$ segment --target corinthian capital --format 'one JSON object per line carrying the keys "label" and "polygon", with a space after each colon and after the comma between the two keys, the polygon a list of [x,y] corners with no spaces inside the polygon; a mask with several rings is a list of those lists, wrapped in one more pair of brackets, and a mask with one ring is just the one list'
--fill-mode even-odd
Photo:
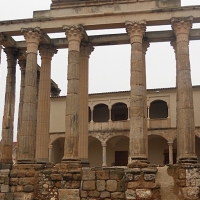
{"label": "corinthian capital", "polygon": [[94,47],[89,43],[82,43],[80,48],[80,52],[82,56],[84,56],[89,57],[89,56],[94,49]]}
{"label": "corinthian capital", "polygon": [[172,28],[174,31],[177,37],[178,34],[185,34],[189,35],[190,30],[192,27],[193,17],[191,16],[188,17],[174,18],[171,19]]}
{"label": "corinthian capital", "polygon": [[41,32],[39,27],[35,27],[37,28],[22,28],[21,31],[24,35],[27,45],[27,53],[37,53],[39,43],[41,39]]}
{"label": "corinthian capital", "polygon": [[43,44],[39,46],[39,51],[42,58],[42,59],[45,58],[51,59],[53,56],[53,55],[57,53],[57,50],[54,45],[47,44]]}
{"label": "corinthian capital", "polygon": [[126,30],[130,38],[131,44],[136,43],[142,43],[142,38],[143,40],[144,33],[146,29],[146,22],[144,19],[143,21],[137,22],[131,22],[129,21],[125,22]]}
{"label": "corinthian capital", "polygon": [[16,61],[17,59],[20,54],[20,53],[19,49],[18,49],[14,47],[8,47],[4,49],[4,53],[5,52],[7,56],[7,60],[10,61]]}
{"label": "corinthian capital", "polygon": [[76,25],[78,26],[72,25],[74,26],[63,26],[63,28],[65,31],[65,33],[67,37],[69,46],[69,50],[81,51],[80,50],[80,44],[82,37],[83,39],[83,34],[85,33],[84,29],[82,25]]}

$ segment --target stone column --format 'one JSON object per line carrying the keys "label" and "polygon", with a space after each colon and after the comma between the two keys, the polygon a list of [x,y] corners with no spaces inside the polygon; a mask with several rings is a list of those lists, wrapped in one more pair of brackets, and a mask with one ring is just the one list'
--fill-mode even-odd
{"label": "stone column", "polygon": [[56,48],[52,45],[40,45],[39,50],[41,56],[42,64],[41,62],[40,77],[39,85],[38,98],[37,118],[36,143],[36,161],[39,163],[45,163],[49,162],[49,153],[48,149],[49,143],[49,137],[50,117],[50,102],[51,82],[51,60],[53,56],[57,52]]}
{"label": "stone column", "polygon": [[173,142],[168,142],[169,150],[169,164],[173,164]]}
{"label": "stone column", "polygon": [[23,100],[24,96],[25,80],[25,74],[26,64],[26,60],[19,60],[18,63],[20,67],[21,72],[21,76],[20,91],[19,107],[18,110],[18,121],[17,136],[17,141],[19,141],[19,140],[18,136],[20,135],[19,130],[20,132],[22,118],[22,114]]}
{"label": "stone column", "polygon": [[16,73],[16,69],[17,59],[19,54],[19,50],[15,48],[5,48],[5,52],[7,56],[7,69],[6,86],[5,95],[4,112],[2,126],[2,132],[1,149],[1,153],[0,162],[3,163],[7,163],[11,164],[12,162],[12,158],[13,138],[13,124],[14,120],[15,100],[15,93]]}
{"label": "stone column", "polygon": [[89,121],[93,123],[94,122],[93,119],[93,115],[94,107],[92,107],[94,106],[90,107],[91,111],[91,121]]}
{"label": "stone column", "polygon": [[101,145],[102,143],[102,156],[103,162],[102,167],[107,167],[106,156],[106,146],[107,146],[106,142],[102,142]]}
{"label": "stone column", "polygon": [[197,157],[195,151],[195,129],[194,118],[193,95],[190,70],[189,49],[189,33],[192,26],[193,17],[188,17],[186,18],[172,18],[171,23],[172,21],[172,27],[176,36],[176,56],[177,62],[176,67],[177,67],[176,71],[177,73],[176,77],[177,95],[177,145],[178,155],[177,159],[178,163],[197,163]]}
{"label": "stone column", "polygon": [[68,72],[67,76],[68,82],[67,90],[66,105],[66,117],[65,124],[66,128],[65,135],[64,156],[62,160],[64,162],[70,163],[71,162],[75,164],[79,163],[80,159],[78,157],[78,151],[79,135],[78,130],[79,132],[79,105],[80,101],[79,92],[79,81],[80,59],[80,43],[83,36],[83,27],[81,26],[65,26],[63,27],[66,31],[66,35],[68,40]]}
{"label": "stone column", "polygon": [[6,37],[3,33],[0,33],[0,65],[1,63],[1,59],[2,49],[2,45],[4,41],[6,41],[7,38]]}
{"label": "stone column", "polygon": [[143,21],[138,23],[134,22],[126,22],[126,29],[128,34],[130,38],[131,46],[131,79],[130,81],[131,85],[130,104],[130,146],[130,157],[133,163],[138,162],[147,162],[147,155],[148,151],[147,144],[148,140],[147,135],[147,124],[146,111],[144,112],[147,106],[146,101],[146,78],[145,65],[143,51],[143,37],[146,27],[146,22]]}
{"label": "stone column", "polygon": [[49,161],[51,164],[52,160],[52,153],[53,145],[49,145]]}
{"label": "stone column", "polygon": [[91,45],[87,44],[82,44],[80,50],[80,81],[79,79],[80,84],[79,85],[80,87],[79,92],[80,90],[79,97],[80,102],[79,105],[79,112],[80,110],[79,117],[79,139],[78,156],[81,160],[81,163],[84,164],[88,165],[89,164],[88,157],[88,72],[89,60],[89,56],[93,50],[93,48]]}
{"label": "stone column", "polygon": [[37,53],[41,35],[40,30],[39,28],[29,28],[27,29],[22,29],[22,31],[26,40],[27,48],[26,72],[25,78],[24,99],[24,101],[22,111],[22,118],[18,140],[19,138],[18,145],[18,163],[31,163],[35,162],[35,151],[36,145],[35,147],[36,139],[36,132],[37,110]]}

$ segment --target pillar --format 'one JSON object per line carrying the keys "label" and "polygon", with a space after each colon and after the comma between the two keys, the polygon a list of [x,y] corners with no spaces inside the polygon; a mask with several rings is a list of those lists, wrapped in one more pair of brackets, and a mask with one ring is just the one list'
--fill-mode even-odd
{"label": "pillar", "polygon": [[36,139],[36,132],[37,110],[37,53],[41,35],[40,30],[38,27],[36,28],[32,28],[22,29],[26,41],[27,47],[27,53],[25,82],[24,95],[22,113],[22,118],[18,140],[19,138],[18,145],[18,163],[34,163],[35,161],[35,153],[36,145],[35,147]]}
{"label": "pillar", "polygon": [[103,162],[102,167],[107,167],[106,156],[106,146],[107,146],[106,142],[102,142],[102,158]]}
{"label": "pillar", "polygon": [[80,110],[79,117],[79,139],[78,156],[81,160],[81,163],[86,165],[89,164],[88,157],[88,72],[89,60],[89,56],[93,50],[93,48],[91,45],[87,44],[82,44],[80,50],[80,78],[80,82],[79,86],[80,86],[79,92],[80,90],[79,97],[80,102],[79,105],[79,112]]}
{"label": "pillar", "polygon": [[49,161],[51,164],[52,160],[52,155],[53,145],[49,145]]}
{"label": "pillar", "polygon": [[108,107],[109,113],[109,117],[108,121],[111,122],[113,120],[111,119],[112,117],[111,118],[112,112],[112,105],[109,105]]}
{"label": "pillar", "polygon": [[53,56],[57,52],[56,48],[52,45],[40,45],[39,50],[41,56],[42,64],[41,62],[40,77],[39,83],[38,100],[37,116],[36,145],[36,161],[39,163],[45,163],[49,162],[49,149],[48,151],[49,143],[49,137],[50,117],[50,102],[51,82],[51,60]]}
{"label": "pillar", "polygon": [[177,62],[176,67],[177,67],[176,71],[177,103],[177,145],[178,155],[177,159],[178,163],[197,163],[197,157],[195,151],[195,129],[194,118],[193,95],[190,69],[189,50],[189,33],[192,26],[193,17],[188,17],[186,18],[172,18],[171,23],[172,21],[172,27],[174,31],[176,38],[176,56]]}
{"label": "pillar", "polygon": [[138,162],[147,162],[147,155],[148,151],[147,144],[148,140],[147,135],[146,108],[147,104],[146,103],[146,80],[145,64],[143,54],[143,37],[146,27],[146,22],[143,21],[138,23],[134,22],[126,22],[126,29],[128,34],[130,38],[131,46],[131,78],[130,82],[131,86],[130,103],[130,146],[129,144],[130,157],[133,163]]}
{"label": "pillar", "polygon": [[169,164],[173,164],[173,142],[168,142],[169,150]]}
{"label": "pillar", "polygon": [[24,96],[25,80],[25,74],[26,64],[26,60],[19,60],[18,63],[20,67],[21,75],[20,90],[19,108],[18,109],[18,120],[17,135],[17,141],[19,141],[19,140],[18,136],[20,135],[19,130],[20,132],[22,118],[22,114],[23,100]]}
{"label": "pillar", "polygon": [[2,124],[2,132],[1,149],[1,153],[0,162],[3,163],[7,163],[12,164],[12,158],[13,138],[13,130],[15,103],[15,94],[16,74],[16,69],[17,59],[19,54],[19,50],[15,48],[9,47],[11,48],[5,48],[5,52],[7,56],[7,69],[6,86],[5,95],[4,112]]}
{"label": "pillar", "polygon": [[78,157],[79,127],[79,105],[80,101],[79,92],[79,81],[80,59],[80,43],[83,36],[83,27],[81,26],[64,26],[63,28],[65,29],[67,38],[68,40],[68,70],[67,77],[68,83],[67,87],[66,108],[65,127],[66,125],[65,135],[64,156],[62,160],[64,162],[71,162],[75,163],[75,164],[80,162],[80,159]]}

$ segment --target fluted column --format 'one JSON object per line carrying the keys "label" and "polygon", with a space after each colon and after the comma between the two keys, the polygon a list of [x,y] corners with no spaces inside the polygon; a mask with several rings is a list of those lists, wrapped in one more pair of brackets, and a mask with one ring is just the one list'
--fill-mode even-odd
{"label": "fluted column", "polygon": [[79,88],[80,86],[79,92],[80,90],[79,97],[80,102],[79,105],[80,106],[79,109],[80,113],[79,114],[79,139],[78,156],[81,160],[81,163],[84,164],[89,164],[88,157],[88,72],[89,60],[89,56],[93,50],[93,48],[91,45],[87,44],[82,44],[80,50],[80,78],[79,82],[80,80]]}
{"label": "fluted column", "polygon": [[7,71],[6,84],[5,97],[4,112],[2,126],[2,131],[1,152],[0,162],[3,163],[12,163],[12,157],[13,137],[13,125],[14,119],[15,99],[15,94],[16,74],[16,70],[17,58],[19,54],[19,50],[15,48],[5,48],[5,52],[7,56]]}
{"label": "fluted column", "polygon": [[173,142],[168,142],[169,150],[169,164],[173,164]]}
{"label": "fluted column", "polygon": [[27,48],[26,73],[25,76],[24,101],[22,111],[22,118],[21,125],[19,133],[20,133],[18,139],[19,139],[18,144],[18,163],[31,163],[35,162],[35,153],[36,145],[35,147],[36,139],[36,132],[37,110],[37,53],[41,35],[40,31],[39,27],[35,28],[22,29],[22,31],[26,40]]}
{"label": "fluted column", "polygon": [[102,158],[103,162],[102,167],[106,167],[107,166],[106,157],[106,146],[107,146],[106,142],[102,142]]}
{"label": "fluted column", "polygon": [[130,38],[131,46],[131,78],[130,82],[131,86],[130,103],[130,145],[130,157],[133,163],[138,162],[147,162],[147,140],[148,142],[147,134],[146,111],[144,112],[146,108],[146,78],[145,65],[143,51],[143,37],[146,27],[146,22],[143,21],[138,23],[134,22],[126,22],[126,29],[128,34]]}
{"label": "fluted column", "polygon": [[194,118],[193,95],[190,69],[189,50],[189,33],[192,26],[193,17],[188,17],[186,18],[172,18],[171,23],[172,21],[172,27],[176,36],[176,56],[177,62],[176,67],[177,67],[176,71],[177,73],[176,78],[177,78],[176,82],[177,86],[177,146],[178,154],[177,161],[180,163],[193,163],[197,162],[197,157],[195,151],[195,129]]}
{"label": "fluted column", "polygon": [[50,102],[51,82],[51,60],[53,56],[57,52],[56,48],[52,45],[40,45],[39,50],[41,56],[42,64],[41,62],[40,77],[39,83],[38,100],[37,116],[36,145],[36,161],[39,163],[45,163],[49,162],[49,137],[50,117]]}
{"label": "fluted column", "polygon": [[67,87],[66,108],[66,113],[65,124],[66,128],[65,135],[64,156],[62,160],[64,162],[73,162],[77,163],[81,160],[78,157],[78,153],[79,131],[79,105],[80,101],[79,92],[79,81],[80,59],[80,43],[83,36],[83,27],[81,26],[64,26],[63,28],[65,29],[67,38],[68,40],[68,71],[67,75],[68,83]]}
{"label": "fluted column", "polygon": [[23,100],[24,96],[25,80],[25,74],[26,64],[26,60],[19,60],[18,63],[20,67],[21,73],[20,91],[19,107],[18,110],[18,121],[17,136],[17,141],[19,141],[19,138],[18,138],[20,134],[19,132],[21,127],[22,115]]}

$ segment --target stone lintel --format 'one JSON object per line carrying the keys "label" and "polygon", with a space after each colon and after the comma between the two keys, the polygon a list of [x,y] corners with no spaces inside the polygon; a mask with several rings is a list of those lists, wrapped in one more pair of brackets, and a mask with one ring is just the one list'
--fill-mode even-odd
{"label": "stone lintel", "polygon": [[[115,10],[106,12],[106,10],[98,11],[88,14],[88,10],[86,10],[84,14],[77,15],[77,9],[72,9],[73,14],[66,16],[66,13],[69,13],[67,9],[56,10],[43,12],[34,18],[30,19],[15,20],[5,21],[0,21],[0,32],[8,33],[13,36],[16,35],[22,35],[20,31],[21,26],[25,28],[31,27],[35,27],[40,26],[41,30],[47,33],[63,32],[62,25],[67,23],[68,24],[84,24],[85,31],[86,30],[108,29],[115,28],[124,28],[124,22],[133,18],[134,15],[134,20],[139,21],[146,19],[148,26],[161,25],[171,25],[171,17],[183,17],[188,16],[188,12],[189,14],[194,17],[194,23],[199,23],[200,19],[199,12],[200,6],[190,6],[177,8],[155,9],[150,9],[148,5],[144,11],[139,10],[137,11],[132,11],[133,6],[128,6],[127,8],[127,4],[124,9],[118,10],[117,6]],[[141,7],[142,2],[138,2],[138,7]],[[41,21],[44,22],[46,23],[41,23]]]}
{"label": "stone lintel", "polygon": [[[130,44],[130,42],[129,38],[127,34],[123,33],[124,34],[116,34],[104,35],[88,36],[88,39],[93,46],[104,46],[115,45],[126,44]],[[156,31],[146,32],[145,34],[145,38],[148,38],[148,41],[153,43],[154,42],[170,42],[175,36],[174,32],[171,30],[167,30],[165,31]],[[51,39],[51,44],[52,44],[57,48],[59,49],[68,48],[68,42],[66,38],[54,38],[56,39]],[[189,36],[189,40],[200,40],[200,29],[192,29],[190,32]],[[25,50],[26,48],[26,42],[24,41],[20,41],[16,42],[16,47],[19,49]],[[4,45],[5,47],[8,45]]]}

